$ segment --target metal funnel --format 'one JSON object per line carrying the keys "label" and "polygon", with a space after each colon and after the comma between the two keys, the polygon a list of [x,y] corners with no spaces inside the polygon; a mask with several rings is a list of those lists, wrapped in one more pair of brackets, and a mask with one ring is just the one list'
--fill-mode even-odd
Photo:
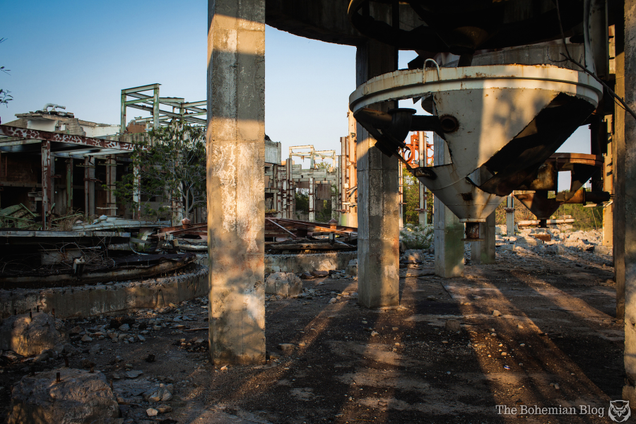
{"label": "metal funnel", "polygon": [[[602,86],[585,73],[546,65],[496,65],[486,66],[397,71],[379,76],[358,87],[350,96],[350,107],[355,115],[366,115],[368,106],[381,102],[405,99],[432,98],[434,117],[413,115],[410,130],[428,130],[437,132],[448,144],[452,163],[426,168],[412,169],[413,174],[464,222],[484,222],[506,195],[533,176],[541,165],[595,109],[602,95]],[[367,119],[359,119],[360,123],[374,135],[379,133]],[[394,141],[383,137],[380,142],[386,145]],[[384,128],[379,134],[392,132]]]}

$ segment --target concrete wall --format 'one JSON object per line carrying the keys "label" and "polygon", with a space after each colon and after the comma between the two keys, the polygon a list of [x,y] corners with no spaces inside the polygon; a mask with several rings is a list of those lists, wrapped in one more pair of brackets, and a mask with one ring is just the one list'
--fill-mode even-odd
{"label": "concrete wall", "polygon": [[357,259],[357,251],[351,252],[334,252],[311,254],[268,255],[265,256],[265,273],[282,272],[291,272],[296,273],[317,270],[321,271],[336,270],[341,270],[346,268],[350,260]]}
{"label": "concrete wall", "polygon": [[124,282],[78,287],[65,287],[45,289],[34,289],[0,290],[0,316],[6,317],[15,313],[26,313],[39,307],[41,311],[51,313],[54,308],[56,317],[61,318],[121,313],[137,309],[152,309],[164,307],[171,303],[177,304],[182,301],[208,295],[208,267],[200,267],[197,271],[191,274],[146,280],[137,282]]}

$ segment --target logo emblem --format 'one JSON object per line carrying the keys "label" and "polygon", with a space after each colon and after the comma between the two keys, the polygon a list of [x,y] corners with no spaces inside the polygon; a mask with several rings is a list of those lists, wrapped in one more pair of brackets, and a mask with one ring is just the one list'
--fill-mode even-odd
{"label": "logo emblem", "polygon": [[629,406],[629,401],[621,400],[614,401],[610,401],[610,406],[608,411],[608,415],[614,422],[621,423],[626,421],[630,418],[631,414],[631,410]]}

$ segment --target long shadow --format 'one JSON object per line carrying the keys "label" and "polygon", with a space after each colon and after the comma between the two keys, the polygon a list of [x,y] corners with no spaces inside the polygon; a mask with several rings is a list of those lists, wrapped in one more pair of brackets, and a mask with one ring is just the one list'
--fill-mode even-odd
{"label": "long shadow", "polygon": [[[507,281],[496,279],[489,282],[510,300],[510,313],[521,314],[530,319],[543,333],[541,345],[545,348],[554,350],[554,360],[569,362],[581,371],[572,371],[576,374],[582,372],[586,378],[611,399],[620,398],[624,378],[623,359],[623,343],[620,336],[621,327],[617,326],[612,307],[615,303],[615,299],[608,295],[608,287],[597,291],[595,282],[581,281],[580,273],[587,273],[599,283],[603,283],[609,272],[604,270],[584,270],[576,260],[561,258],[543,257],[534,259],[538,265],[512,270]],[[512,288],[521,289],[526,293],[529,288],[531,293],[522,296],[516,296]],[[575,294],[584,290],[593,292],[587,295]],[[554,317],[548,320],[545,314],[550,314]],[[550,358],[538,354],[547,362]],[[570,366],[562,362],[563,367]]]}

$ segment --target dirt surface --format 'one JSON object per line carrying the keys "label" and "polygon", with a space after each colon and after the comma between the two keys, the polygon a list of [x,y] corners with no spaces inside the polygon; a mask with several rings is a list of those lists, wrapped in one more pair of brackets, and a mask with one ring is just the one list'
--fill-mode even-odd
{"label": "dirt surface", "polygon": [[[433,275],[433,255],[425,255],[422,263],[402,264],[400,308],[370,311],[357,305],[358,282],[341,274],[304,281],[305,293],[294,299],[268,298],[266,309],[268,363],[256,366],[213,367],[207,347],[207,299],[201,298],[159,311],[144,310],[118,317],[102,317],[65,321],[77,352],[69,357],[70,367],[100,369],[113,384],[126,423],[160,422],[166,423],[504,423],[521,421],[529,423],[608,423],[609,400],[620,399],[623,382],[623,323],[616,320],[613,272],[609,258],[586,252],[537,253],[529,248],[516,248],[509,252],[499,248],[496,265],[467,265],[463,278],[442,279]],[[5,352],[0,370],[0,413],[5,417],[10,400],[10,387],[26,374],[64,366],[63,357],[38,364],[23,358],[8,358]],[[151,403],[141,395],[162,383],[174,396],[165,402]],[[151,407],[161,411],[151,419],[145,411]],[[504,414],[505,408],[517,408],[517,414]],[[290,351],[282,351],[280,344],[293,344]],[[536,411],[535,407],[554,407],[553,411]]]}

